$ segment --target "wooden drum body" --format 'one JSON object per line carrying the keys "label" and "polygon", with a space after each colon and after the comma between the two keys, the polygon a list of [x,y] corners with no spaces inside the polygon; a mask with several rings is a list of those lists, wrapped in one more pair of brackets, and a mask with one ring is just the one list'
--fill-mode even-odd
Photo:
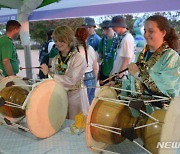
{"label": "wooden drum body", "polygon": [[[0,96],[4,98],[5,100],[9,102],[13,102],[16,104],[21,106],[24,102],[30,90],[30,88],[25,86],[21,87],[20,86],[18,87],[14,86],[6,87],[8,83],[12,82],[16,85],[27,85],[27,82],[23,80],[22,79],[22,78],[15,76],[8,76],[10,77],[5,77],[1,79],[0,80]],[[1,107],[0,108],[0,121],[3,121],[4,118],[6,118],[14,122],[18,122],[18,121],[22,120],[25,115],[25,111],[19,108],[15,108],[8,106],[3,106]]]}
{"label": "wooden drum body", "polygon": [[[157,149],[157,142],[170,141],[180,141],[180,133],[174,125],[178,125],[178,119],[180,115],[179,107],[175,108],[176,104],[180,104],[180,98],[176,98],[175,100],[172,100],[167,110],[163,109],[159,109],[155,110],[152,114],[148,116],[143,114],[141,114],[136,118],[132,116],[130,109],[126,104],[118,103],[116,91],[108,87],[103,87],[96,96],[93,101],[89,111],[87,119],[86,132],[86,139],[87,145],[91,151],[96,152],[102,151],[99,149],[104,149],[110,144],[119,144],[126,138],[121,134],[123,130],[121,129],[127,129],[134,128],[134,131],[132,135],[133,140],[138,137],[142,139],[144,144],[144,148],[153,153],[153,154],[160,153],[164,153],[164,149]],[[171,120],[171,116],[173,121],[173,126],[171,126]],[[100,98],[111,98],[109,99],[102,99]],[[174,113],[173,109],[178,111]],[[170,149],[166,149],[165,153]],[[172,152],[174,149],[169,150]],[[117,100],[114,103],[113,100]],[[176,130],[174,133],[173,129]]]}
{"label": "wooden drum body", "polygon": [[[23,82],[15,82],[15,86],[5,87],[0,91],[0,95],[5,101],[10,102],[11,102],[17,106],[19,107],[18,108],[10,106],[5,105],[1,107],[0,106],[1,122],[5,118],[6,118],[11,121],[16,122],[20,121],[20,118],[26,117],[26,121],[29,129],[31,133],[40,138],[46,138],[56,133],[61,127],[65,119],[67,114],[68,106],[67,94],[63,86],[54,80],[49,79],[32,85],[31,91],[30,89],[28,92],[26,84],[24,82],[24,86],[18,86],[18,84]],[[10,79],[8,78],[8,82],[11,81],[18,80],[22,80],[17,77],[18,78],[14,77]]]}

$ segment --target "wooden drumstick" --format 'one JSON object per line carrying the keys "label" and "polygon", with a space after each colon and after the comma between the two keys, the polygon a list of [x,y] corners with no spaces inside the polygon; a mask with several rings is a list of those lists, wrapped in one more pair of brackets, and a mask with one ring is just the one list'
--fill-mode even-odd
{"label": "wooden drumstick", "polygon": [[114,77],[118,76],[119,74],[124,72],[128,70],[128,68],[127,68],[123,70],[114,75],[113,75],[110,77],[102,81],[103,83],[113,78]]}
{"label": "wooden drumstick", "polygon": [[[20,67],[20,70],[27,69],[41,69],[41,66],[37,66],[39,67]],[[48,68],[51,68],[53,66],[49,65],[48,64]]]}
{"label": "wooden drumstick", "polygon": [[37,69],[35,68],[40,69],[41,67],[40,66],[38,67],[25,67],[27,68],[23,67],[25,68],[21,67],[20,66],[20,70],[27,69]]}
{"label": "wooden drumstick", "polygon": [[18,124],[9,120],[6,118],[4,118],[4,120],[6,124],[11,126],[14,127],[15,127],[26,132],[30,132],[31,133],[29,129]]}

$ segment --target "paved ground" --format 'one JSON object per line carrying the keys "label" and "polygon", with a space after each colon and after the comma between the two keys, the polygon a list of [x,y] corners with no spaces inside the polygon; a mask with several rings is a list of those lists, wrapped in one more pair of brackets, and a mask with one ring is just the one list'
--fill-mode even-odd
{"label": "paved ground", "polygon": [[[38,59],[39,55],[39,51],[37,50],[31,50],[31,55],[32,67],[37,66],[39,66],[39,62]],[[17,50],[17,52],[20,62],[20,67],[25,67],[25,63],[24,50]],[[26,71],[24,70],[21,71],[21,69],[17,75],[18,76],[22,77],[26,77]],[[33,69],[32,72],[33,74],[33,78],[37,78],[37,75],[39,71],[38,69]]]}

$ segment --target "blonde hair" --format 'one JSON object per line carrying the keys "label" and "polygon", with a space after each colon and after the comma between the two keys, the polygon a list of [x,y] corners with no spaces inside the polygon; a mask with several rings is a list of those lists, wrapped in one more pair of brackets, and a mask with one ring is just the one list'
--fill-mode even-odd
{"label": "blonde hair", "polygon": [[68,26],[64,25],[65,26],[58,26],[54,31],[52,35],[53,39],[56,41],[67,43],[68,43],[69,47],[72,48],[76,47],[77,43],[77,41],[74,34],[73,30]]}

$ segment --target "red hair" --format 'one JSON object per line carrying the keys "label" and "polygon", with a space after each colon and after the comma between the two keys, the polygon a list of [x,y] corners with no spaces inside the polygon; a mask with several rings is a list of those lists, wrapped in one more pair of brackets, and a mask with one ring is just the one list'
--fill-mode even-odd
{"label": "red hair", "polygon": [[[79,28],[77,28],[75,35],[79,43],[83,45],[85,52],[86,60],[88,64],[87,48],[86,41],[88,37],[88,33],[86,29],[87,28],[81,27]],[[78,51],[79,51],[78,45],[77,47]]]}

